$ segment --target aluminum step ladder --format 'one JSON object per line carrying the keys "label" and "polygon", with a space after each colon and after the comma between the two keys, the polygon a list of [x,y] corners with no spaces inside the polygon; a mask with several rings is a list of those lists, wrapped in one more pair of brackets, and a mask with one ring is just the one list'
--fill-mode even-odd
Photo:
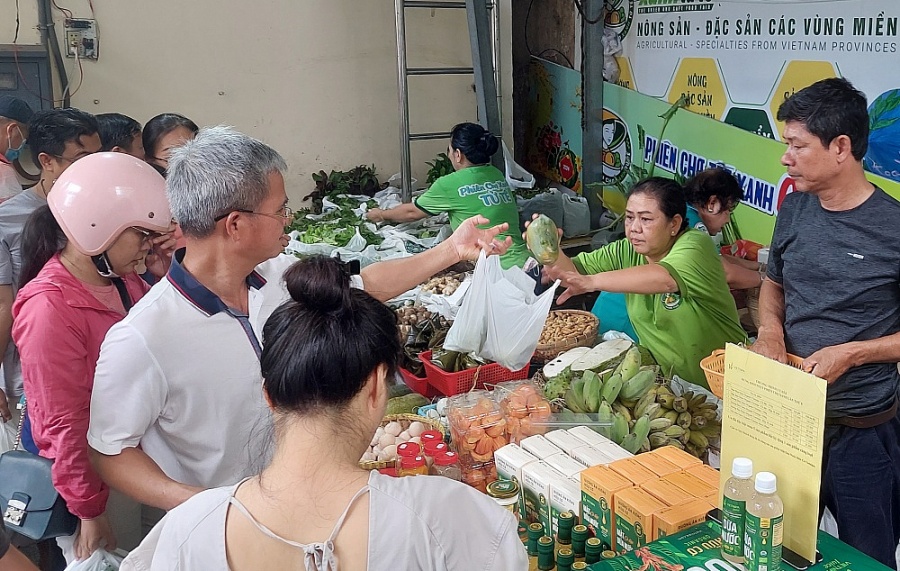
{"label": "aluminum step ladder", "polygon": [[[474,75],[478,117],[480,124],[499,137],[501,133],[501,125],[497,91],[498,80],[495,70],[495,62],[500,55],[492,47],[492,21],[488,11],[492,9],[495,22],[497,13],[496,5],[488,0],[451,0],[445,1],[413,0],[395,0],[398,64],[401,152],[402,201],[407,202],[411,200],[412,187],[410,142],[450,138],[450,132],[410,132],[408,80],[410,76],[459,75]],[[411,68],[407,67],[405,9],[423,9],[466,9],[473,67],[435,67]],[[493,156],[493,164],[503,170],[503,158],[501,152]]]}

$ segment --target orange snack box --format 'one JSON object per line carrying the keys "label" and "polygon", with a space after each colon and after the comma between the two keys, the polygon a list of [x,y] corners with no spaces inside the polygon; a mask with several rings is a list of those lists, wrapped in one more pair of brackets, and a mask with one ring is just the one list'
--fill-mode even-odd
{"label": "orange snack box", "polygon": [[654,514],[654,528],[656,532],[656,539],[672,535],[689,527],[705,521],[707,513],[713,508],[703,500],[695,499],[682,504],[668,508]]}
{"label": "orange snack box", "polygon": [[636,485],[639,485],[649,480],[658,479],[657,475],[637,461],[636,457],[623,459],[608,464],[610,468],[626,478]]}
{"label": "orange snack box", "polygon": [[616,493],[615,518],[615,529],[616,551],[621,554],[637,549],[655,540],[654,516],[669,507],[641,488],[629,488]]}
{"label": "orange snack box", "polygon": [[702,480],[693,475],[688,472],[680,472],[668,475],[662,478],[664,480],[675,485],[696,498],[704,498],[713,492],[718,492],[718,488],[714,488]]}
{"label": "orange snack box", "polygon": [[596,537],[601,540],[605,549],[615,549],[615,518],[614,513],[617,494],[624,490],[633,488],[633,483],[617,472],[603,465],[599,465],[581,471],[582,523],[589,527]]}
{"label": "orange snack box", "polygon": [[704,464],[699,464],[701,465],[693,466],[685,470],[692,475],[702,480],[717,490],[720,488],[721,477],[720,471]]}
{"label": "orange snack box", "polygon": [[659,477],[681,471],[682,468],[657,455],[649,453],[635,455],[634,460],[650,470]]}
{"label": "orange snack box", "polygon": [[640,487],[668,506],[674,506],[688,502],[696,498],[690,493],[683,490],[675,484],[665,480],[653,480],[643,483]]}
{"label": "orange snack box", "polygon": [[662,458],[684,470],[693,466],[702,464],[701,460],[686,452],[674,446],[663,446],[648,453]]}

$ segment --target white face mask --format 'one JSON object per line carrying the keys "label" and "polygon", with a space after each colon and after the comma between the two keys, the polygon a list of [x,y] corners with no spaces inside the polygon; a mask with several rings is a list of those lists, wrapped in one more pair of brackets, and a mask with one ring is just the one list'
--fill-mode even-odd
{"label": "white face mask", "polygon": [[14,167],[10,164],[0,163],[0,201],[5,200],[14,196],[22,191],[22,187],[19,181]]}

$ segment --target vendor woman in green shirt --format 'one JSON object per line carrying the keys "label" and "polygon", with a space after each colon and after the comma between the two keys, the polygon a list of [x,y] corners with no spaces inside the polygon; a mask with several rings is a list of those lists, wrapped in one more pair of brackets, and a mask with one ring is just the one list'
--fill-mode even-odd
{"label": "vendor woman in green shirt", "polygon": [[625,217],[625,238],[609,244],[596,251],[581,254],[571,259],[562,254],[554,265],[544,267],[544,274],[551,279],[561,279],[565,290],[558,300],[560,304],[572,296],[593,291],[625,292],[627,310],[640,343],[649,349],[666,375],[675,374],[692,383],[708,386],[699,364],[700,360],[726,344],[746,342],[747,338],[740,324],[734,300],[726,283],[723,267],[709,237],[697,230],[687,228],[684,191],[675,181],[654,176],[640,182],[632,189],[627,202]]}
{"label": "vendor woman in green shirt", "polygon": [[448,154],[455,171],[436,180],[427,191],[413,202],[390,209],[370,209],[365,216],[373,222],[409,222],[448,212],[451,226],[454,230],[464,221],[473,215],[481,215],[490,220],[492,225],[509,223],[509,230],[497,238],[511,237],[514,243],[500,259],[504,269],[514,266],[523,266],[530,255],[519,232],[519,217],[516,202],[503,173],[490,164],[490,157],[499,150],[499,142],[497,138],[478,124],[462,123],[453,127]]}

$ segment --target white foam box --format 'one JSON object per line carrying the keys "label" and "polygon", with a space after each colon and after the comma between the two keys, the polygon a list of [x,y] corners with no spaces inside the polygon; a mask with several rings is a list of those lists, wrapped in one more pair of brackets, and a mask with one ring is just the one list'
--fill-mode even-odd
{"label": "white foam box", "polygon": [[611,442],[601,447],[597,447],[598,450],[610,457],[613,461],[632,457],[635,456],[623,448]]}
{"label": "white foam box", "polygon": [[568,432],[585,442],[585,443],[595,447],[600,447],[609,444],[615,444],[611,441],[590,428],[586,426],[577,426],[568,430]]}
{"label": "white foam box", "polygon": [[545,434],[544,437],[567,454],[571,456],[572,454],[572,450],[585,446],[585,442],[568,431],[562,429],[558,429]]}
{"label": "white foam box", "polygon": [[499,478],[516,482],[520,489],[518,511],[518,515],[520,519],[526,519],[525,503],[524,498],[522,478],[522,471],[523,467],[531,463],[539,461],[536,457],[515,444],[508,444],[495,451],[494,456],[495,467]]}
{"label": "white foam box", "polygon": [[520,444],[521,448],[540,459],[544,459],[550,456],[562,453],[563,451],[541,435],[534,435],[521,440]]}
{"label": "white foam box", "polygon": [[564,481],[559,481],[555,480],[551,482],[550,513],[550,518],[553,536],[555,537],[558,532],[558,519],[559,513],[566,511],[571,511],[576,517],[576,524],[581,521],[581,492],[580,475],[575,479],[568,479]]}
{"label": "white foam box", "polygon": [[571,451],[570,456],[586,468],[589,468],[598,465],[607,465],[617,459],[612,457],[601,450],[588,445],[586,445]]}
{"label": "white foam box", "polygon": [[558,454],[544,459],[545,462],[561,473],[567,478],[580,478],[581,471],[585,469],[585,466],[575,460],[571,457],[565,454]]}
{"label": "white foam box", "polygon": [[526,521],[541,523],[544,527],[544,535],[551,535],[550,503],[552,482],[566,480],[565,476],[543,461],[526,464],[522,470],[523,493],[526,507]]}

